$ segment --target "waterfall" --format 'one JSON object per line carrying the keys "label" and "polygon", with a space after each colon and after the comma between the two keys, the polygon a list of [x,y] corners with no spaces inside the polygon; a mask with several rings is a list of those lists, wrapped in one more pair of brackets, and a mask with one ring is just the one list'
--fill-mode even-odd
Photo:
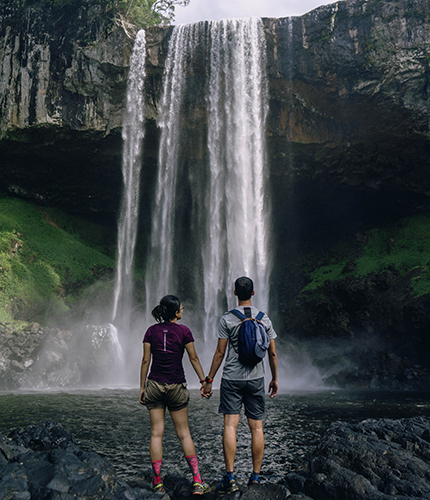
{"label": "waterfall", "polygon": [[209,212],[206,241],[203,253],[205,284],[205,335],[210,337],[216,329],[225,295],[230,309],[236,304],[232,293],[234,279],[245,274],[253,279],[260,309],[267,311],[269,270],[268,247],[268,224],[269,208],[265,200],[265,167],[266,163],[265,124],[268,106],[265,41],[261,20],[256,18],[246,20],[224,20],[211,23],[212,41],[211,45],[208,102],[208,142],[210,166],[209,206],[219,208]]}
{"label": "waterfall", "polygon": [[128,330],[130,326],[133,294],[133,264],[136,241],[138,217],[140,173],[142,164],[142,148],[144,133],[144,91],[145,69],[145,32],[141,29],[137,34],[133,49],[127,91],[127,101],[122,134],[123,138],[123,155],[122,160],[123,190],[118,228],[117,267],[112,321],[120,322],[123,330]]}
{"label": "waterfall", "polygon": [[[174,27],[166,62],[158,125],[161,130],[157,180],[152,219],[152,229],[146,279],[147,314],[165,293],[176,293],[190,297],[195,317],[199,310],[201,325],[207,339],[213,337],[220,316],[226,308],[234,306],[233,283],[237,277],[248,274],[254,281],[260,309],[267,310],[269,290],[268,221],[270,212],[265,193],[266,175],[265,123],[268,106],[264,33],[261,19],[251,19],[212,21]],[[204,88],[207,123],[192,140],[206,145],[206,153],[201,153],[199,168],[190,167],[184,130],[195,118],[194,108],[201,114],[201,107],[196,96],[196,87],[201,81],[205,82]],[[184,202],[191,208],[184,214]]]}
{"label": "waterfall", "polygon": [[161,130],[161,134],[158,159],[158,172],[155,195],[154,209],[152,219],[151,247],[148,260],[146,277],[146,292],[147,316],[163,295],[174,292],[174,283],[172,274],[173,264],[173,241],[177,184],[178,158],[180,146],[180,127],[183,95],[185,87],[187,62],[189,54],[193,49],[193,32],[198,31],[200,23],[193,25],[182,25],[175,27],[169,44],[169,49],[164,71],[163,92],[161,100],[157,125]]}

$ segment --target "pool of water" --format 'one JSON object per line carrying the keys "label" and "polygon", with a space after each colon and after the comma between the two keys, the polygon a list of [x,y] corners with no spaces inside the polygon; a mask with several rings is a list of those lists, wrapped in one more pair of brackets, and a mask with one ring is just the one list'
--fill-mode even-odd
{"label": "pool of water", "polygon": [[[149,449],[150,427],[148,411],[138,403],[138,389],[102,389],[98,390],[76,390],[65,392],[28,392],[0,393],[0,431],[6,433],[11,429],[41,422],[59,422],[77,440],[82,448],[91,449],[104,456],[116,467],[119,476],[127,480],[139,477],[149,469]],[[356,422],[369,418],[400,418],[421,415],[430,416],[430,394],[332,391],[320,392],[282,394],[271,400],[267,399],[267,417],[264,423],[266,446],[262,474],[267,478],[276,481],[295,468],[317,443],[320,437],[331,423],[337,420]],[[198,390],[191,390],[191,399],[189,409],[191,430],[199,456],[201,472],[207,481],[216,478],[223,473],[222,436],[223,417],[217,413],[220,394],[216,390],[211,400],[201,400]],[[164,443],[163,473],[175,473],[188,476],[189,472],[171,421],[167,416]],[[246,478],[251,470],[250,439],[246,419],[242,414],[238,430],[238,441],[236,461],[236,471],[238,478]]]}

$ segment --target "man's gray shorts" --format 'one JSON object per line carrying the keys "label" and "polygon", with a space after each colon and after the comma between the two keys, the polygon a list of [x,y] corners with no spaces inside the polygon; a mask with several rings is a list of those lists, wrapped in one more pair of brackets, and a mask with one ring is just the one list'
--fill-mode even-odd
{"label": "man's gray shorts", "polygon": [[252,380],[232,380],[222,379],[220,389],[220,398],[219,413],[228,414],[240,414],[243,404],[245,408],[245,415],[254,420],[261,420],[266,416],[265,407],[264,378]]}

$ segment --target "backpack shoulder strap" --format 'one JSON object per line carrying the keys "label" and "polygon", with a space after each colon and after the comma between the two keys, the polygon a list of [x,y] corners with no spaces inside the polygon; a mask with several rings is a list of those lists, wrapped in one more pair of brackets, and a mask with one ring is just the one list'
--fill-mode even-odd
{"label": "backpack shoulder strap", "polygon": [[264,312],[260,311],[257,315],[255,319],[258,319],[256,320],[261,321],[264,316]]}
{"label": "backpack shoulder strap", "polygon": [[247,319],[245,315],[240,312],[239,310],[235,309],[231,310],[230,313],[234,314],[236,316],[243,321],[243,320]]}

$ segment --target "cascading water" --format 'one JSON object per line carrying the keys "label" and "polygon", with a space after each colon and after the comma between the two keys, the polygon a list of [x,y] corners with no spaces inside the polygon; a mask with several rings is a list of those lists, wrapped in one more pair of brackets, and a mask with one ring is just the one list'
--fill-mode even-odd
{"label": "cascading water", "polygon": [[142,162],[141,158],[144,133],[144,108],[145,55],[146,55],[145,33],[142,29],[137,34],[134,45],[128,81],[126,113],[123,128],[123,147],[122,170],[124,184],[118,228],[118,244],[117,267],[112,322],[116,323],[123,332],[130,328],[133,294],[133,264],[136,241],[138,220],[140,176]]}
{"label": "cascading water", "polygon": [[206,241],[203,251],[205,294],[205,335],[213,335],[226,298],[230,307],[234,306],[232,293],[234,279],[242,275],[250,276],[254,281],[255,288],[258,292],[258,303],[260,308],[267,311],[269,290],[268,283],[270,270],[268,252],[268,230],[269,208],[265,200],[265,167],[266,161],[265,124],[268,107],[268,92],[265,72],[266,64],[266,49],[262,23],[260,19],[252,18],[247,20],[225,20],[211,23],[210,76],[208,98],[208,142],[210,166],[209,206],[218,208],[209,212]]}
{"label": "cascading water", "polygon": [[[268,220],[270,211],[265,200],[265,122],[267,111],[267,83],[265,75],[265,42],[261,20],[256,18],[237,20],[226,20],[178,26],[173,31],[165,68],[163,93],[158,124],[161,129],[158,172],[152,227],[151,245],[147,268],[146,291],[148,313],[163,295],[181,290],[193,297],[194,321],[200,310],[200,327],[204,330],[206,338],[213,338],[220,315],[229,306],[234,306],[232,290],[234,279],[242,275],[249,275],[254,280],[260,308],[268,310],[269,259],[268,254]],[[207,148],[207,162],[200,172],[190,169],[186,181],[179,186],[179,179],[186,164],[182,157],[184,115],[192,105],[198,107],[189,96],[192,78],[197,72],[205,81],[207,127],[205,141]],[[189,214],[183,216],[196,239],[197,244],[182,236],[178,226],[184,198],[182,191],[189,185]],[[182,281],[187,279],[187,273],[183,271],[186,257],[190,259],[197,278],[187,280],[187,289]],[[203,51],[209,62],[202,73],[196,61]],[[181,245],[189,249],[189,256],[179,249]]]}

